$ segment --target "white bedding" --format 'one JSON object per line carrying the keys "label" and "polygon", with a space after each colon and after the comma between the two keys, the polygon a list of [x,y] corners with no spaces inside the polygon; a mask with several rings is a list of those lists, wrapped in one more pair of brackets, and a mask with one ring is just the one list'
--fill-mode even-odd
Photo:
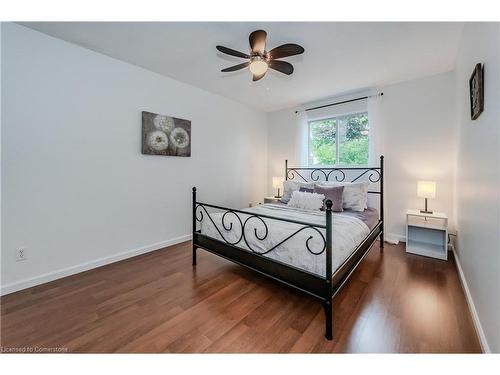
{"label": "white bedding", "polygon": [[[313,255],[306,249],[306,242],[310,235],[314,237],[309,242],[310,249],[315,252],[320,252],[325,244],[318,233],[311,229],[306,229],[297,234],[272,251],[264,255],[268,257],[310,272],[323,276],[325,275],[326,251],[319,255]],[[333,213],[332,217],[333,235],[332,267],[333,273],[366,237],[370,231],[367,225],[356,217]],[[257,235],[262,238],[266,229],[259,219],[253,218],[248,223],[245,229],[245,236],[251,248],[258,253],[265,252],[302,227],[302,225],[270,219],[263,219],[267,224],[269,231],[267,237],[261,241],[254,235],[254,228],[257,228]],[[282,205],[272,204],[266,204],[243,210],[250,213],[267,215],[306,222],[312,224],[325,225],[325,213],[320,211],[307,211]],[[236,242],[241,236],[241,226],[234,214],[227,214],[224,221],[225,227],[229,228],[233,224],[231,230],[226,230],[221,222],[223,213],[212,213],[210,216],[226,240],[231,243]],[[216,239],[223,240],[209,218],[205,214],[201,223],[201,233]],[[235,246],[249,250],[243,237]],[[244,222],[250,215],[238,214],[241,220]],[[326,230],[318,228],[324,236]]]}

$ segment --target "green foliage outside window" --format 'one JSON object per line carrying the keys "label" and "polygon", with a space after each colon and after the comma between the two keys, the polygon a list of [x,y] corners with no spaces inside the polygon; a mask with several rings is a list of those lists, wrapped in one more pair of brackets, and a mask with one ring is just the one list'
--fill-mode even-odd
{"label": "green foliage outside window", "polygon": [[310,122],[310,151],[312,164],[319,165],[331,165],[336,164],[336,141],[337,119],[328,119],[326,120]]}
{"label": "green foliage outside window", "polygon": [[[368,139],[369,129],[367,113],[359,113],[340,117],[310,122],[309,127],[310,131],[309,150],[310,165],[326,166],[331,165],[366,165],[368,162]],[[340,160],[337,162],[337,155]]]}

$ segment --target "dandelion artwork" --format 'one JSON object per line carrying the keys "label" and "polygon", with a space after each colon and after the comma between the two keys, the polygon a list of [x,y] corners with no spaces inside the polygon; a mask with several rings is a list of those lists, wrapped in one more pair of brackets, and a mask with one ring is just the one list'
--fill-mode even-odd
{"label": "dandelion artwork", "polygon": [[163,115],[142,111],[142,153],[150,155],[180,156],[187,157],[191,157],[191,121]]}

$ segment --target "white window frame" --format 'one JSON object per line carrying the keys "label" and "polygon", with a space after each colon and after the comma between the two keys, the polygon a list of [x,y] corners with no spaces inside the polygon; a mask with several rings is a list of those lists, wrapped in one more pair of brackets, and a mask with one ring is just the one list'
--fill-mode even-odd
{"label": "white window frame", "polygon": [[[340,141],[340,133],[338,130],[340,123],[340,119],[344,119],[348,116],[363,114],[368,114],[368,112],[364,110],[365,111],[355,111],[347,113],[314,119],[310,119],[308,122],[307,147],[308,152],[307,155],[307,159],[308,167],[315,168],[330,167],[337,168],[362,167],[368,167],[368,159],[366,164],[358,164],[354,165],[350,164],[341,164],[337,163],[330,165],[315,165],[311,163],[311,144],[311,123],[316,122],[336,119],[337,121],[336,137],[335,142],[336,161],[339,161],[340,153],[339,149]],[[370,131],[367,136],[370,137]],[[342,120],[343,123],[346,120]]]}

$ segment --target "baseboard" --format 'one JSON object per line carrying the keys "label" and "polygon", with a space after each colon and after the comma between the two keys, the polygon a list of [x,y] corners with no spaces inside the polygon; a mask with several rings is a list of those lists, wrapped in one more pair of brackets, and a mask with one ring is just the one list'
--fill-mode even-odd
{"label": "baseboard", "polygon": [[476,331],[479,337],[481,348],[484,353],[491,353],[487,340],[476,310],[474,302],[472,297],[461,265],[460,260],[455,250],[454,246],[452,246],[452,250],[454,255],[455,263],[457,266],[458,271],[460,280],[463,288],[465,292],[466,298],[470,312],[471,313]]}
{"label": "baseboard", "polygon": [[130,250],[106,257],[65,268],[8,284],[2,286],[0,290],[0,295],[5,295],[28,288],[45,283],[82,272],[129,258],[183,242],[191,240],[192,235],[188,234],[168,240],[156,243],[146,246]]}
{"label": "baseboard", "polygon": [[399,242],[405,242],[406,240],[406,239],[405,235],[403,235],[395,233],[387,233],[384,240],[389,243],[396,244]]}

